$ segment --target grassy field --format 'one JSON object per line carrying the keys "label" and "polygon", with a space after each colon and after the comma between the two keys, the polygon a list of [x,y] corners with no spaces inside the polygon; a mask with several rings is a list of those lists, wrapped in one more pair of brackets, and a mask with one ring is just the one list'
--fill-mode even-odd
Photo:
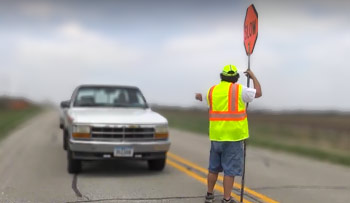
{"label": "grassy field", "polygon": [[9,132],[28,119],[37,113],[41,110],[41,108],[37,106],[32,105],[27,108],[23,109],[19,109],[17,110],[0,107],[0,140],[4,138]]}
{"label": "grassy field", "polygon": [[[341,115],[333,113],[290,113],[276,114],[264,112],[248,112],[250,135],[249,144],[276,150],[280,150],[311,157],[332,162],[350,166],[350,115]],[[157,107],[156,110],[167,118],[171,127],[197,132],[208,135],[208,115],[207,111],[191,109],[161,108]]]}

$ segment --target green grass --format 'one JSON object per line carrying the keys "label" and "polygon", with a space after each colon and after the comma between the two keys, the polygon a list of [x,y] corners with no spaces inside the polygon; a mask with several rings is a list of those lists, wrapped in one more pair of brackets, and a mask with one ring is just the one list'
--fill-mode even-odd
{"label": "green grass", "polygon": [[10,109],[0,108],[0,140],[4,138],[5,136],[9,134],[10,131],[14,129],[19,125],[36,114],[41,110],[41,108],[37,106],[30,106],[29,108],[18,110],[14,110]]}
{"label": "green grass", "polygon": [[[278,114],[280,115],[266,113],[262,114],[253,113],[249,113],[248,117],[249,119],[250,137],[248,141],[251,145],[282,151],[288,152],[344,165],[350,166],[350,141],[349,126],[350,116],[346,115],[312,114]],[[181,129],[208,135],[208,113],[202,110],[167,108],[157,108],[156,110],[168,119],[170,127]]]}
{"label": "green grass", "polygon": [[204,112],[200,111],[194,111],[178,110],[180,111],[174,110],[159,110],[159,112],[167,118],[170,126],[176,128],[187,130],[193,132],[197,132],[205,134],[208,134],[208,120],[207,116]]}
{"label": "green grass", "polygon": [[252,145],[275,150],[288,152],[321,160],[328,161],[334,163],[350,166],[350,155],[347,155],[330,151],[323,149],[319,149],[315,147],[310,147],[278,142],[270,140],[258,138],[254,137],[256,138],[249,139],[248,143]]}

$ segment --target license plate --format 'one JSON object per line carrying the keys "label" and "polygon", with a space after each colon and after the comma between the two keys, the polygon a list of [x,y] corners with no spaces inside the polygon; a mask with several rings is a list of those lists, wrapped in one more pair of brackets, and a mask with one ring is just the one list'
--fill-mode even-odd
{"label": "license plate", "polygon": [[114,156],[117,157],[132,157],[134,152],[133,147],[125,146],[121,147],[115,147],[114,152]]}

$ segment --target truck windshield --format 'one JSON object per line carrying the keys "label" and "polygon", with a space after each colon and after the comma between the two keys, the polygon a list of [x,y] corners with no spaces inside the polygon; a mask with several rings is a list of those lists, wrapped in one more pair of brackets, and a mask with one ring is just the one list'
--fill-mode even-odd
{"label": "truck windshield", "polygon": [[74,107],[128,107],[143,108],[147,108],[146,102],[143,96],[139,90],[135,88],[119,87],[81,87],[78,91],[74,103]]}

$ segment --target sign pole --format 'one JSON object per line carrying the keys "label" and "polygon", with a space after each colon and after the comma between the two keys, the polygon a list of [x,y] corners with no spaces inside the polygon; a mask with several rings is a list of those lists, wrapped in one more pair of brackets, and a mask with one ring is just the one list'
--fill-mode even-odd
{"label": "sign pole", "polygon": [[[244,193],[245,181],[245,176],[246,160],[246,152],[247,144],[245,139],[243,142],[244,155],[243,164],[243,171],[242,176],[241,187],[240,202],[243,202]],[[247,86],[249,89],[250,85],[250,77],[248,73],[247,78]],[[250,53],[248,56],[248,70],[250,70]],[[246,106],[246,112],[248,109],[249,103],[247,103]],[[250,44],[248,44],[249,50],[250,48]]]}
{"label": "sign pole", "polygon": [[[248,57],[248,70],[250,70],[250,57],[253,52],[258,35],[258,14],[253,4],[251,4],[247,9],[245,18],[244,23],[244,44],[246,53]],[[245,180],[246,158],[246,153],[247,143],[245,139],[243,142],[243,159],[243,170],[241,183],[241,187],[240,202],[243,203],[244,195]],[[250,85],[250,77],[248,73],[247,75],[247,86],[249,89]],[[248,102],[246,105],[246,112],[247,112],[249,104]]]}

